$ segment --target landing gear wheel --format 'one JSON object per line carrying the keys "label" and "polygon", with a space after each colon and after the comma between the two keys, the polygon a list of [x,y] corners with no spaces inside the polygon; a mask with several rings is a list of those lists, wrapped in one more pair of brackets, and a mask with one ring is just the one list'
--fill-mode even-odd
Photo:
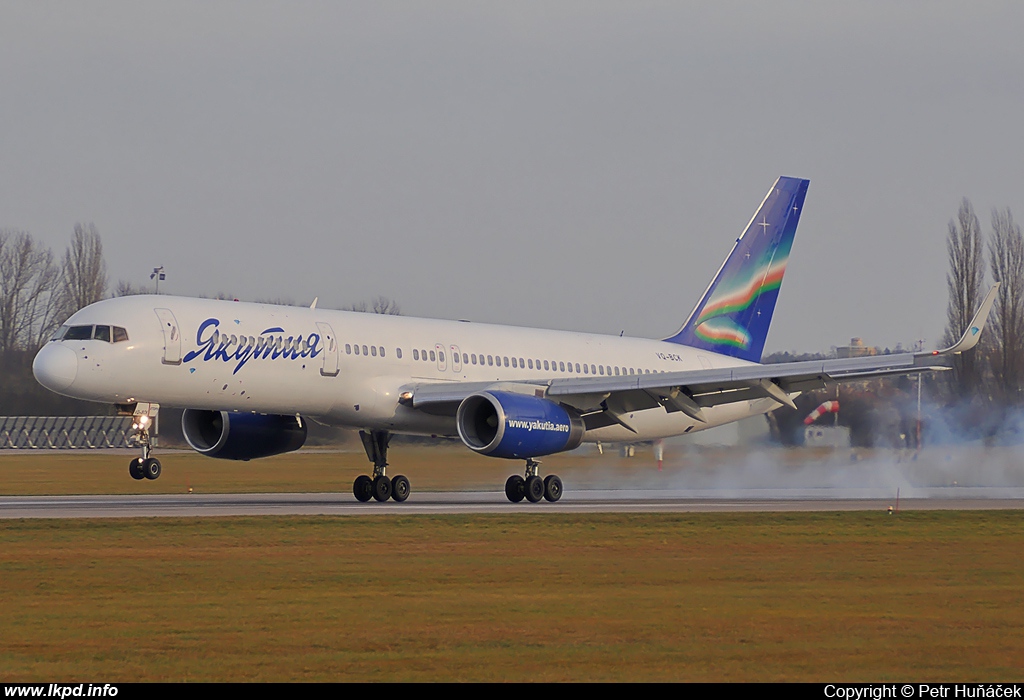
{"label": "landing gear wheel", "polygon": [[532,503],[537,503],[544,497],[545,491],[544,481],[538,476],[530,476],[525,481],[525,499]]}
{"label": "landing gear wheel", "polygon": [[143,471],[141,459],[132,459],[129,465],[129,472],[131,477],[136,480],[141,480],[145,478]]}
{"label": "landing gear wheel", "polygon": [[397,502],[404,502],[408,497],[411,491],[411,487],[408,479],[402,475],[398,475],[391,480],[392,493],[391,494],[392,499]]}
{"label": "landing gear wheel", "polygon": [[512,475],[507,479],[505,486],[505,494],[509,501],[513,503],[521,502],[525,496],[525,481],[523,477],[518,475]]}
{"label": "landing gear wheel", "polygon": [[358,501],[363,502],[367,502],[373,497],[373,482],[368,475],[360,475],[355,479],[353,487],[353,492]]}
{"label": "landing gear wheel", "polygon": [[549,475],[544,480],[544,498],[550,502],[555,502],[559,500],[563,492],[562,483],[559,477],[555,475]]}
{"label": "landing gear wheel", "polygon": [[392,482],[387,476],[378,476],[372,480],[372,496],[379,502],[383,502],[388,500],[392,494]]}
{"label": "landing gear wheel", "polygon": [[154,480],[160,477],[162,469],[160,462],[154,458],[148,458],[142,464],[142,471],[145,478],[149,480]]}

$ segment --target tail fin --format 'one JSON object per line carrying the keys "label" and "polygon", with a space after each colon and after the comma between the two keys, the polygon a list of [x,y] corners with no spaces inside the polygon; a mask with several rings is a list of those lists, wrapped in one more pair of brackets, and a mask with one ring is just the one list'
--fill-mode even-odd
{"label": "tail fin", "polygon": [[664,340],[756,362],[760,360],[810,180],[781,177],[774,184],[701,299],[679,332]]}

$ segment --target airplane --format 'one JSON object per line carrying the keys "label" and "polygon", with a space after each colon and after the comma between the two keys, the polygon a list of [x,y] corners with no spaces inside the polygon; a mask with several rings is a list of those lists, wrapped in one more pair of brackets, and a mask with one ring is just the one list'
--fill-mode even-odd
{"label": "airplane", "polygon": [[961,340],[941,351],[763,365],[760,361],[810,180],[780,176],[772,186],[690,315],[674,335],[659,340],[317,309],[315,300],[308,308],[156,295],[127,296],[100,301],[75,312],[39,351],[33,362],[33,374],[44,387],[63,395],[112,404],[133,417],[133,432],[142,454],[128,468],[133,479],[157,479],[162,465],[152,454],[152,428],[161,406],[183,408],[182,429],[189,447],[212,458],[247,460],[298,450],[305,442],[308,421],[357,429],[373,471],[354,479],[353,494],[360,501],[406,501],[412,488],[405,475],[388,476],[388,446],[393,433],[455,438],[479,455],[525,462],[525,472],[508,477],[504,493],[511,502],[559,501],[564,488],[558,475],[540,476],[538,457],[575,449],[584,442],[603,443],[650,441],[706,429],[794,404],[796,395],[840,382],[945,369],[937,360],[975,347],[997,292],[993,286]]}

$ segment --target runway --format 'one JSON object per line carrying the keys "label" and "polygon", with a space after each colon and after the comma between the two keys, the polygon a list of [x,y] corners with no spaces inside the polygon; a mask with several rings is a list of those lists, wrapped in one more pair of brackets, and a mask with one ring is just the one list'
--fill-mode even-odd
{"label": "runway", "polygon": [[487,514],[652,513],[839,511],[886,511],[891,505],[902,510],[983,510],[1024,508],[1024,488],[947,488],[943,489],[915,489],[911,498],[879,498],[877,492],[852,493],[829,489],[762,489],[728,493],[701,491],[634,490],[630,491],[588,490],[569,492],[557,503],[509,503],[501,492],[435,492],[413,493],[405,503],[358,503],[351,494],[304,493],[230,494],[35,496],[0,496],[0,519],[41,518],[183,517],[284,515],[393,515]]}

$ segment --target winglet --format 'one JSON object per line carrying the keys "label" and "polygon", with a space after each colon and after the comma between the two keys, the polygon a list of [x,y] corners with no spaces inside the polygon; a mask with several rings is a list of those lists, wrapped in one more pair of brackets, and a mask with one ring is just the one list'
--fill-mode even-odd
{"label": "winglet", "polygon": [[954,354],[959,354],[976,346],[979,341],[987,319],[994,303],[1000,283],[995,283],[989,291],[961,338],[954,344],[948,348],[930,353],[919,353],[918,356],[932,356]]}
{"label": "winglet", "polygon": [[309,308],[311,309],[315,309],[317,305],[318,301],[318,297],[319,296],[315,297],[311,304]]}

